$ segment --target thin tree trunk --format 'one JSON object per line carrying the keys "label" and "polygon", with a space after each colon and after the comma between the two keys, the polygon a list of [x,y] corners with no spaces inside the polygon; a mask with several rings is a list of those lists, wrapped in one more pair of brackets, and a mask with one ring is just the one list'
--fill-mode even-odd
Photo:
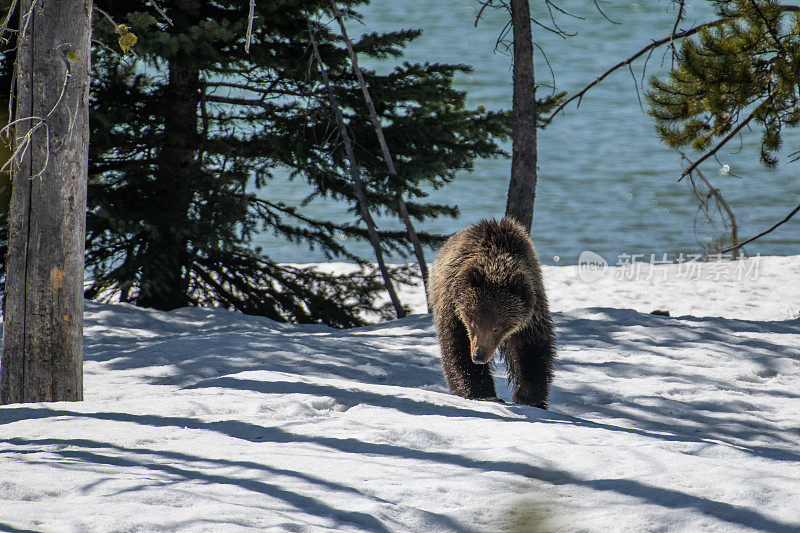
{"label": "thin tree trunk", "polygon": [[[383,130],[372,99],[359,66],[356,55],[353,50],[352,43],[348,36],[342,17],[335,0],[330,0],[334,14],[340,26],[343,38],[345,42],[354,72],[357,78],[366,102],[387,169],[390,175],[396,177],[397,173],[393,160],[384,136]],[[397,196],[398,211],[406,227],[409,238],[412,242],[425,288],[427,289],[428,273],[427,265],[421,245],[412,223],[404,200],[398,191]]]}
{"label": "thin tree trunk", "polygon": [[83,400],[83,283],[89,128],[88,123],[89,60],[92,0],[22,0],[19,5],[21,18],[16,71],[15,152],[9,231],[3,350],[0,368],[0,403]]}
{"label": "thin tree trunk", "polygon": [[512,164],[506,211],[506,215],[515,218],[530,232],[532,225],[537,177],[537,123],[532,39],[529,0],[510,0],[513,32],[513,102],[512,106],[513,122]]}
{"label": "thin tree trunk", "polygon": [[[136,300],[136,305],[163,310],[170,310],[189,305],[188,280],[189,256],[187,235],[184,234],[193,199],[194,185],[197,181],[197,152],[200,141],[198,134],[198,108],[201,97],[200,70],[179,59],[172,59],[168,66],[168,83],[164,91],[169,100],[169,109],[165,112],[163,140],[157,155],[162,188],[154,193],[151,201],[154,212],[160,214],[150,233],[141,274],[140,290]],[[185,32],[199,15],[200,3],[196,0],[180,0],[173,9],[174,31]]]}
{"label": "thin tree trunk", "polygon": [[386,288],[396,312],[398,318],[403,318],[406,313],[398,297],[384,260],[379,237],[375,228],[374,222],[369,212],[367,200],[364,189],[359,167],[355,158],[350,138],[339,105],[320,55],[314,35],[314,31],[311,22],[307,20],[308,30],[316,61],[328,94],[329,99],[335,115],[342,138],[349,163],[349,169],[354,189],[357,195],[362,218],[367,226],[368,233]]}

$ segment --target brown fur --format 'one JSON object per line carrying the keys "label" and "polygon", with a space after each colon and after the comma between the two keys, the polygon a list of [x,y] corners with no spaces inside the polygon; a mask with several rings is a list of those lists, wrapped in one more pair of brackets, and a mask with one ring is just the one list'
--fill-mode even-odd
{"label": "brown fur", "polygon": [[523,227],[509,217],[500,221],[484,220],[451,236],[441,249],[433,266],[428,292],[440,346],[444,375],[452,392],[464,398],[497,400],[490,364],[494,352],[498,348],[507,361],[510,381],[514,386],[512,397],[514,402],[546,408],[555,354],[555,335],[542,281],[541,270],[531,240]]}

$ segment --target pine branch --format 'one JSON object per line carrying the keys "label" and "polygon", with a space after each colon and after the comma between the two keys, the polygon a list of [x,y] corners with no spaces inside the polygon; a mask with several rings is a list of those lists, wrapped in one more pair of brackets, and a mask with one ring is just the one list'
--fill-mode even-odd
{"label": "pine branch", "polygon": [[279,79],[275,79],[271,84],[263,88],[255,85],[252,83],[238,83],[223,81],[217,81],[203,80],[204,85],[210,87],[227,87],[240,89],[252,92],[274,94],[272,93],[287,94],[291,94],[297,96],[303,96],[299,93],[285,92],[276,91],[274,87],[279,81]]}
{"label": "pine branch", "polygon": [[236,105],[267,108],[271,107],[271,105],[261,99],[256,100],[254,99],[243,98],[227,97],[210,94],[206,94],[205,98],[208,102],[229,104]]}
{"label": "pine branch", "polygon": [[683,178],[694,170],[706,160],[714,155],[748,124],[755,116],[758,111],[767,104],[771,100],[767,99],[752,110],[750,114],[734,128],[715,146],[707,152],[687,168],[683,172],[677,181],[680,182]]}
{"label": "pine branch", "polygon": [[717,20],[706,23],[676,34],[671,34],[668,36],[652,42],[624,60],[621,61],[608,69],[593,81],[558,106],[547,119],[549,122],[571,102],[577,99],[579,108],[583,96],[592,88],[618,69],[629,65],[638,58],[652,50],[672,41],[690,36],[704,29],[712,27],[722,23],[727,19],[717,19]]}
{"label": "pine branch", "polygon": [[763,12],[756,1],[757,0],[749,0],[752,6],[758,14],[761,19],[766,27],[769,33],[773,39],[777,47],[784,56],[786,52],[783,46],[780,38],[775,30],[774,26],[770,24]]}
{"label": "pine branch", "polygon": [[[676,20],[676,24],[669,36],[663,38],[652,42],[624,60],[616,64],[608,69],[593,81],[558,106],[551,114],[547,121],[548,123],[571,102],[577,99],[579,108],[583,96],[592,88],[618,69],[628,65],[643,55],[667,43],[672,43],[677,39],[682,39],[695,34],[705,29],[717,26],[727,21],[729,18],[721,18],[694,27],[675,34],[675,29],[680,19]],[[776,5],[774,7],[786,12],[800,12],[800,6],[790,5]]]}

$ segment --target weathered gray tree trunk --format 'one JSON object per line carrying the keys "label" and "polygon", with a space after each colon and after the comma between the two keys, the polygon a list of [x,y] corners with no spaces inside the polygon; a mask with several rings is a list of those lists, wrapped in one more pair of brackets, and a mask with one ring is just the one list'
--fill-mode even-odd
{"label": "weathered gray tree trunk", "polygon": [[88,98],[92,0],[22,0],[19,5],[21,14],[16,73],[15,149],[19,150],[13,168],[13,188],[9,224],[9,237],[2,360],[0,364],[0,403],[82,400],[84,244],[88,155]]}
{"label": "weathered gray tree trunk", "polygon": [[537,183],[537,124],[533,54],[533,47],[529,0],[510,0],[513,34],[513,101],[512,105],[513,121],[512,164],[506,211],[506,215],[514,218],[530,231],[532,226],[536,181]]}

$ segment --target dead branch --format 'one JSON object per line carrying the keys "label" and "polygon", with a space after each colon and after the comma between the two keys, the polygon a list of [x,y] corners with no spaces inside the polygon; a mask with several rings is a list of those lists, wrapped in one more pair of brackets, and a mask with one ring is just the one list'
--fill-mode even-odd
{"label": "dead branch", "polygon": [[357,196],[362,218],[367,226],[370,241],[374,250],[387,292],[388,292],[398,318],[403,318],[406,313],[396,293],[392,280],[385,263],[379,237],[375,228],[374,221],[370,214],[359,167],[355,158],[351,140],[345,124],[341,109],[331,84],[316,43],[315,34],[311,21],[307,18],[306,20],[314,56],[336,118],[349,163],[349,168],[354,190]]}
{"label": "dead branch", "polygon": [[255,4],[255,0],[250,0],[249,5],[248,23],[246,32],[245,53],[249,54],[250,47],[252,34],[252,30],[254,18]]}
{"label": "dead branch", "polygon": [[478,23],[482,15],[482,14],[486,7],[492,4],[493,0],[487,0],[480,2],[482,6],[479,11],[474,22],[474,27],[477,28]]}
{"label": "dead branch", "polygon": [[734,246],[725,249],[720,251],[719,253],[726,253],[735,249],[741,248],[743,246],[771,232],[783,224],[788,221],[796,214],[800,211],[800,205],[798,205],[783,219],[768,229],[746,240],[741,242]]}
{"label": "dead branch", "polygon": [[722,23],[725,19],[717,19],[717,20],[709,22],[679,33],[675,35],[670,35],[661,39],[652,42],[648,45],[644,47],[631,56],[621,61],[608,69],[593,81],[587,85],[582,89],[566,100],[553,111],[548,119],[549,122],[571,102],[577,99],[579,108],[583,96],[592,88],[618,69],[627,66],[640,57],[651,50],[676,39],[684,38],[697,33],[702,30]]}
{"label": "dead branch", "polygon": [[93,4],[93,9],[105,17],[112,26],[117,34],[120,31],[117,23],[113,19],[109,13]]}
{"label": "dead branch", "polygon": [[679,25],[682,20],[685,13],[685,0],[673,0],[678,3],[678,13],[674,24],[672,29],[670,41],[670,46],[673,51],[673,58],[675,54],[675,49],[674,42],[676,37],[676,33]]}
{"label": "dead branch", "polygon": [[[11,126],[30,121],[31,125],[23,135],[17,133],[14,151],[6,162],[0,168],[0,172],[13,168],[22,161],[31,144],[33,136],[39,129],[43,127],[46,140],[44,144],[45,150],[45,160],[40,170],[31,176],[31,179],[41,177],[47,169],[50,157],[50,136],[48,120],[57,110],[63,101],[69,81],[72,75],[69,61],[64,58],[65,74],[59,97],[45,117],[33,116],[25,117],[11,121],[0,130],[0,137],[9,137],[11,133]],[[71,121],[67,133],[71,136]],[[35,2],[30,6],[32,11]]]}
{"label": "dead branch", "polygon": [[158,4],[155,0],[148,0],[148,2],[154,9],[170,26],[174,26],[172,21]]}
{"label": "dead branch", "polygon": [[[334,15],[338,21],[350,58],[353,71],[361,88],[381,150],[384,161],[391,176],[396,177],[397,173],[383,130],[372,99],[361,70],[358,65],[357,57],[353,49],[352,43],[347,34],[344,22],[335,0],[330,0]],[[427,300],[427,286],[428,274],[427,265],[422,248],[411,220],[402,194],[398,190],[396,198],[399,213],[405,225],[409,238],[412,243],[418,263],[426,292]]]}
{"label": "dead branch", "polygon": [[597,10],[605,19],[614,24],[621,24],[621,23],[612,19],[603,11],[598,2],[598,0],[593,0],[594,5]]}
{"label": "dead branch", "polygon": [[[693,192],[700,202],[699,211],[704,211],[707,219],[713,223],[711,213],[708,204],[709,197],[713,197],[717,202],[718,208],[725,212],[728,217],[729,223],[723,222],[724,226],[729,227],[731,235],[731,242],[735,247],[738,243],[738,226],[736,222],[735,216],[729,205],[723,197],[719,189],[714,187],[698,167],[690,175],[690,182]],[[701,180],[708,190],[706,194],[701,195],[694,180],[695,174]],[[675,149],[690,165],[694,163],[683,151]],[[738,258],[739,252],[738,247],[734,249],[733,259]]]}
{"label": "dead branch", "polygon": [[6,42],[7,40],[3,38],[4,35],[7,30],[12,16],[14,12],[16,6],[17,0],[13,0],[9,8],[8,14],[7,14],[6,18],[0,27],[0,42]]}

